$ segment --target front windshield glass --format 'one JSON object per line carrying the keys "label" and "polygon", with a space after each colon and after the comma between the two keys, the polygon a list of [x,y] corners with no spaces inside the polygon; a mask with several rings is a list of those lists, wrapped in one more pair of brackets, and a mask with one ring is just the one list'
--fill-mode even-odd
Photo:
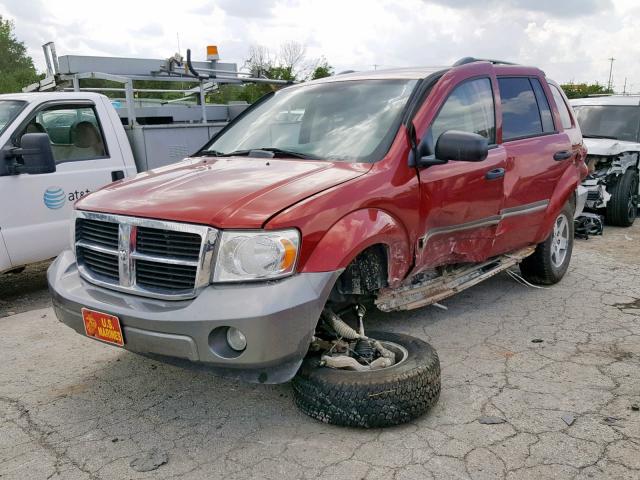
{"label": "front windshield glass", "polygon": [[11,100],[0,100],[0,134],[4,131],[7,126],[12,122],[27,103],[23,101]]}
{"label": "front windshield glass", "polygon": [[397,131],[403,109],[417,80],[385,80],[343,81],[285,88],[252,109],[206,147],[205,153],[222,155],[256,149],[273,149],[296,153],[309,158],[357,162],[369,162],[379,160],[386,152]]}
{"label": "front windshield glass", "polygon": [[579,125],[584,137],[599,137],[612,138],[627,141],[638,141],[638,131],[640,127],[640,108],[637,106],[575,106],[574,108]]}

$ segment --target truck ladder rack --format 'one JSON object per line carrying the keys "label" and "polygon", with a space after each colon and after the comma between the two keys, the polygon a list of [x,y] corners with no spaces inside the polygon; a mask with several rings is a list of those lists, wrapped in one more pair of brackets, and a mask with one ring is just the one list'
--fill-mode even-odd
{"label": "truck ladder rack", "polygon": [[441,275],[416,284],[404,286],[394,289],[382,289],[375,301],[376,307],[385,312],[409,310],[434,304],[520,263],[525,258],[535,252],[535,246],[530,246],[513,253],[499,256],[478,264],[471,265],[467,264],[454,270],[446,271]]}

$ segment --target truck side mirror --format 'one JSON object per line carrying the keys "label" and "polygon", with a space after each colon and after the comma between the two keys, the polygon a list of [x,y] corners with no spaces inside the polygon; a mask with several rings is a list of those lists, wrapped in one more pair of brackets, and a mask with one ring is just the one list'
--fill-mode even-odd
{"label": "truck side mirror", "polygon": [[439,160],[450,161],[464,161],[477,162],[485,160],[488,155],[488,139],[478,134],[453,130],[449,130],[441,134],[437,141],[435,149],[435,158]]}
{"label": "truck side mirror", "polygon": [[23,161],[14,163],[8,167],[9,174],[20,174],[24,173],[31,174],[39,174],[54,173],[56,170],[56,165],[48,134],[44,133],[29,133],[22,136],[20,141],[21,147],[10,151],[10,154],[15,157],[21,157]]}

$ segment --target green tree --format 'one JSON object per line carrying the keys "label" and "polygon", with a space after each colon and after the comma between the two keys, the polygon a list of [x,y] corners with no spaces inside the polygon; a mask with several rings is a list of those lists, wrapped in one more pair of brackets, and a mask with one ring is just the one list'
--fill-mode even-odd
{"label": "green tree", "polygon": [[24,43],[17,40],[13,32],[14,26],[12,22],[0,16],[0,93],[5,93],[20,92],[23,87],[36,82],[39,78],[33,64],[33,60],[28,55]]}
{"label": "green tree", "polygon": [[322,78],[328,77],[334,74],[334,70],[332,66],[329,65],[326,59],[323,56],[318,62],[315,67],[310,77],[310,80],[314,80]]}
{"label": "green tree", "polygon": [[571,83],[560,85],[569,99],[587,97],[593,95],[601,95],[614,94],[613,90],[606,87],[597,83],[591,84],[582,83],[578,84]]}

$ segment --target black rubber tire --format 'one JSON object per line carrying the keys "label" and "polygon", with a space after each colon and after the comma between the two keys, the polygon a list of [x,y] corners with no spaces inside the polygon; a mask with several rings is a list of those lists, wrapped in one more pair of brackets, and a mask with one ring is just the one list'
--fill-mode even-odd
{"label": "black rubber tire", "polygon": [[[626,227],[633,225],[636,217],[637,198],[638,192],[638,173],[634,170],[629,168],[608,191],[612,196],[607,205],[606,210],[606,217],[607,223],[617,226]],[[633,201],[636,205],[632,205]]]}
{"label": "black rubber tire", "polygon": [[404,346],[408,353],[406,360],[396,365],[375,371],[363,372],[340,370],[319,366],[320,357],[316,354],[307,356],[293,381],[294,398],[297,405],[304,413],[322,422],[342,426],[369,428],[385,427],[405,423],[422,415],[437,402],[440,392],[440,365],[437,353],[429,344],[417,338],[402,334],[383,332],[367,332],[368,337]]}
{"label": "black rubber tire", "polygon": [[574,238],[574,208],[571,203],[567,203],[558,216],[565,215],[568,221],[569,235],[566,255],[562,264],[558,267],[553,264],[552,259],[552,251],[553,229],[545,241],[537,245],[535,252],[520,263],[520,270],[524,278],[532,283],[542,285],[552,285],[557,283],[562,279],[566,272],[570,263],[573,248]]}

